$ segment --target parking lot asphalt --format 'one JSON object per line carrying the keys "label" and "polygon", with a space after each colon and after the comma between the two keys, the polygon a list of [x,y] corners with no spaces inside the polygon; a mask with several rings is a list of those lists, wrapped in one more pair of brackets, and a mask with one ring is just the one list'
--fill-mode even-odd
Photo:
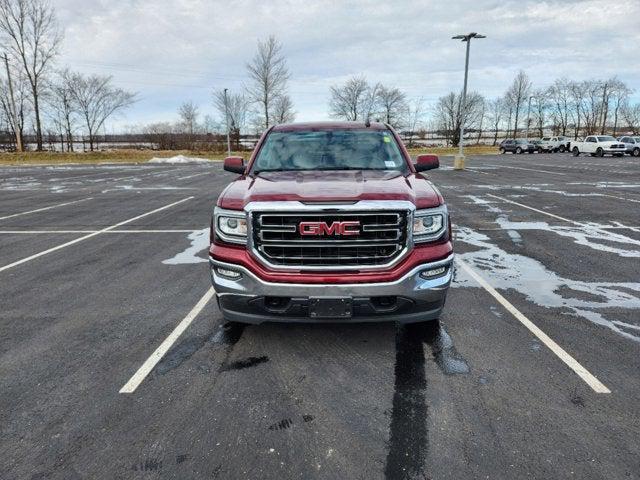
{"label": "parking lot asphalt", "polygon": [[[429,175],[448,201],[454,225],[457,271],[441,321],[423,325],[264,325],[240,327],[225,325],[210,294],[207,255],[209,215],[219,193],[232,178],[219,164],[28,167],[0,167],[0,478],[106,479],[151,478],[453,479],[470,478],[640,478],[640,164],[636,158],[573,157],[567,154],[475,156],[463,172],[453,171],[451,158],[441,158],[442,168]],[[129,393],[119,393],[162,344],[167,347]]]}

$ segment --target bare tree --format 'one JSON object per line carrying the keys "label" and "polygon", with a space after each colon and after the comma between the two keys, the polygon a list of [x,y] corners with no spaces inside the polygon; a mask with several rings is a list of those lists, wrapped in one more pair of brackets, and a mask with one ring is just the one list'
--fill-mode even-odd
{"label": "bare tree", "polygon": [[488,112],[488,120],[494,133],[493,142],[494,147],[497,143],[498,133],[502,122],[504,117],[504,104],[501,98],[498,98],[488,102],[487,106]]}
{"label": "bare tree", "polygon": [[31,115],[30,89],[30,85],[25,75],[20,72],[16,75],[12,75],[13,93],[13,103],[15,103],[15,116],[13,110],[13,106],[7,81],[3,79],[0,82],[0,109],[3,113],[14,140],[18,135],[21,140],[22,145],[24,145],[24,136],[27,118]]}
{"label": "bare tree", "polygon": [[615,136],[617,132],[619,119],[620,117],[622,108],[625,104],[633,91],[623,82],[617,79],[613,87],[613,92],[612,96],[614,121],[613,126],[613,135]]}
{"label": "bare tree", "polygon": [[264,128],[268,128],[271,124],[271,115],[276,99],[286,94],[287,84],[290,77],[290,73],[287,67],[285,58],[282,52],[282,46],[274,36],[270,36],[265,42],[258,42],[258,49],[251,63],[246,64],[251,82],[247,89],[248,94],[251,100],[260,106],[260,115]]}
{"label": "bare tree", "polygon": [[458,146],[460,141],[460,128],[463,124],[465,129],[470,129],[477,125],[484,109],[484,98],[479,94],[475,92],[467,93],[465,105],[462,105],[462,93],[458,94],[454,92],[450,92],[449,94],[439,98],[436,105],[435,114],[438,127],[444,134],[446,139],[454,146]]}
{"label": "bare tree", "polygon": [[544,132],[544,127],[547,121],[547,116],[549,109],[549,101],[548,92],[545,90],[539,89],[534,91],[530,98],[531,98],[533,107],[533,116],[539,136],[543,138]]}
{"label": "bare tree", "polygon": [[370,94],[371,88],[364,76],[353,77],[348,79],[345,84],[340,86],[336,85],[330,87],[331,98],[329,102],[330,112],[331,116],[349,121],[356,121],[365,117],[370,106]]}
{"label": "bare tree", "polygon": [[111,76],[90,75],[86,77],[79,73],[71,74],[70,88],[74,104],[83,121],[89,136],[90,150],[93,152],[96,134],[108,118],[131,105],[136,99],[136,94],[111,86]]}
{"label": "bare tree", "polygon": [[628,103],[623,106],[622,111],[622,116],[628,127],[632,131],[634,135],[640,134],[640,102],[633,105],[629,105]]}
{"label": "bare tree", "polygon": [[273,107],[273,113],[272,115],[274,124],[278,124],[287,123],[293,122],[295,118],[295,113],[293,107],[293,103],[288,95],[281,95],[275,99]]}
{"label": "bare tree", "polygon": [[408,131],[408,139],[407,146],[412,146],[414,134],[422,122],[425,114],[424,101],[422,97],[418,97],[412,102],[408,103],[407,107],[406,120]]}
{"label": "bare tree", "polygon": [[529,98],[532,84],[525,72],[521,70],[516,76],[512,84],[507,91],[505,98],[512,109],[515,117],[514,124],[514,135],[516,138],[519,125],[519,121],[520,113],[528,99]]}
{"label": "bare tree", "polygon": [[554,125],[555,132],[564,136],[567,132],[569,121],[571,106],[571,92],[570,83],[566,78],[556,79],[553,85],[547,89],[547,97],[549,101],[549,107],[550,115]]}
{"label": "bare tree", "polygon": [[377,105],[384,121],[396,128],[399,128],[403,123],[407,114],[408,105],[407,103],[406,94],[394,87],[388,87],[381,85],[377,92]]}
{"label": "bare tree", "polygon": [[199,115],[199,111],[198,108],[193,102],[189,101],[190,102],[183,102],[178,109],[178,113],[180,117],[182,125],[185,131],[192,137],[197,128],[198,119]]}
{"label": "bare tree", "polygon": [[0,0],[0,36],[12,58],[21,65],[23,72],[30,84],[35,122],[37,149],[42,150],[43,145],[40,106],[40,98],[44,80],[58,51],[62,38],[62,34],[58,27],[53,7],[45,0]]}
{"label": "bare tree", "polygon": [[238,150],[240,146],[240,133],[245,130],[247,125],[247,120],[250,110],[250,100],[242,93],[231,93],[227,92],[225,106],[225,95],[224,90],[218,90],[213,92],[213,103],[221,118],[221,123],[226,132],[227,124],[227,113],[228,115],[229,129],[230,135],[235,145],[234,149]]}
{"label": "bare tree", "polygon": [[57,77],[53,83],[49,86],[47,98],[49,107],[49,113],[52,121],[61,138],[61,143],[63,151],[65,143],[68,151],[73,151],[73,133],[75,128],[76,118],[76,113],[71,86],[73,75],[67,68],[58,73]]}

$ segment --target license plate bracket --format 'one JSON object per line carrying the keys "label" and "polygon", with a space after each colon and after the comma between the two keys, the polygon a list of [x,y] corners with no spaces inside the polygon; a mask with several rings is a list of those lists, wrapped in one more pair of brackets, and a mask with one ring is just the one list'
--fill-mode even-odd
{"label": "license plate bracket", "polygon": [[312,318],[348,318],[352,317],[352,297],[311,297],[309,300],[309,316]]}

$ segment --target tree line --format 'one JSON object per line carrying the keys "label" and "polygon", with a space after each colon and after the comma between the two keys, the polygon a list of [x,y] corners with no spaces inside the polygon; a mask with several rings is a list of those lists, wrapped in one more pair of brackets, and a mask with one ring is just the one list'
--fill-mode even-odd
{"label": "tree line", "polygon": [[97,133],[111,116],[128,107],[136,101],[136,94],[113,86],[111,76],[87,75],[64,68],[59,70],[55,66],[63,38],[63,32],[58,23],[53,7],[46,0],[0,0],[0,40],[5,51],[1,51],[3,76],[0,80],[0,129],[9,130],[18,150],[24,149],[26,132],[33,132],[37,150],[43,150],[45,132],[59,138],[63,149],[73,150],[74,132],[80,129],[88,134],[90,149],[94,150],[94,140]]}
{"label": "tree line", "polygon": [[640,134],[640,104],[631,102],[632,89],[616,77],[605,79],[571,80],[559,77],[547,88],[535,88],[525,71],[520,71],[502,96],[489,101],[477,92],[469,93],[464,106],[460,94],[453,92],[439,98],[436,104],[434,119],[436,127],[452,145],[458,145],[460,125],[464,125],[470,136],[477,135],[478,140],[483,134],[492,133],[494,146],[501,133],[506,137],[534,136],[541,137],[548,133],[576,138],[584,135],[609,133],[615,136],[623,132]]}

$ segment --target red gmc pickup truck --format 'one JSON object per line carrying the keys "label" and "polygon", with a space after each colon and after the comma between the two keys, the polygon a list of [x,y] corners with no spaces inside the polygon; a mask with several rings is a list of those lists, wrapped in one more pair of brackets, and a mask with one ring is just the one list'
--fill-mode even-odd
{"label": "red gmc pickup truck", "polygon": [[452,276],[453,252],[449,214],[441,194],[421,172],[439,167],[438,156],[421,155],[413,162],[398,136],[390,126],[381,123],[324,122],[280,125],[271,128],[261,137],[248,163],[240,157],[228,157],[223,169],[240,175],[219,196],[211,221],[210,272],[219,307],[226,321],[243,323],[280,322],[363,322],[376,321],[419,322],[437,319],[442,311]]}

